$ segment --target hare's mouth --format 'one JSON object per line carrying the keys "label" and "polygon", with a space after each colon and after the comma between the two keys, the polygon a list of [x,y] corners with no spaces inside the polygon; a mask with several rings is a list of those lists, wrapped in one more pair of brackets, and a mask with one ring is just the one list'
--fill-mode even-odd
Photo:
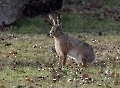
{"label": "hare's mouth", "polygon": [[49,34],[51,37],[54,36],[54,33],[50,32]]}
{"label": "hare's mouth", "polygon": [[50,38],[51,37],[54,37],[54,34],[53,33],[49,33]]}
{"label": "hare's mouth", "polygon": [[50,32],[50,36],[53,36],[52,32],[51,34]]}
{"label": "hare's mouth", "polygon": [[51,36],[50,34],[51,33],[47,33],[47,36],[53,38],[52,34]]}

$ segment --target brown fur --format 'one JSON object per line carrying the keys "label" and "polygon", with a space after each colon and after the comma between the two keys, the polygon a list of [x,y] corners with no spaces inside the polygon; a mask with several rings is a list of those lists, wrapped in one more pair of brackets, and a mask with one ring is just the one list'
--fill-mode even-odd
{"label": "brown fur", "polygon": [[[82,63],[83,66],[87,66],[87,63],[91,63],[95,61],[95,55],[92,47],[88,44],[84,42],[79,40],[76,38],[70,36],[66,34],[62,31],[62,27],[60,23],[59,22],[58,18],[57,21],[55,21],[51,15],[50,14],[50,19],[52,19],[54,24],[55,25],[51,28],[50,35],[51,36],[53,36],[55,41],[55,47],[56,51],[60,58],[59,63],[59,67],[61,67],[66,64],[66,61],[67,55],[72,57],[75,58],[75,59],[78,64]],[[59,24],[55,23],[56,22],[58,22]]]}

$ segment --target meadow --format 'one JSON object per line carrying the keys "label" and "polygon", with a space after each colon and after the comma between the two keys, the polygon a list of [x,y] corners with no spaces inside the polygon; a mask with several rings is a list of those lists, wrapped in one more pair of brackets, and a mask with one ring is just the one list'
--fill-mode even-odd
{"label": "meadow", "polygon": [[[96,9],[95,7],[90,10],[85,10],[81,12],[61,12],[62,16],[62,19],[63,31],[70,35],[75,37],[82,41],[86,42],[91,45],[94,49],[95,53],[98,58],[96,62],[93,64],[88,65],[87,67],[83,67],[82,65],[76,65],[75,61],[71,59],[67,59],[67,62],[65,67],[59,72],[60,76],[56,76],[56,70],[58,66],[58,57],[56,53],[54,51],[54,39],[46,35],[48,34],[50,30],[53,25],[51,21],[49,20],[48,16],[42,17],[38,16],[34,18],[21,18],[13,28],[9,31],[0,33],[0,88],[120,88],[120,22],[119,18],[117,18],[116,14],[110,13],[112,12],[107,12],[106,8],[109,8],[109,10],[114,11],[113,8],[118,7],[115,5],[118,1],[116,0],[116,3],[108,4],[99,9]],[[105,10],[107,15],[103,14]]]}

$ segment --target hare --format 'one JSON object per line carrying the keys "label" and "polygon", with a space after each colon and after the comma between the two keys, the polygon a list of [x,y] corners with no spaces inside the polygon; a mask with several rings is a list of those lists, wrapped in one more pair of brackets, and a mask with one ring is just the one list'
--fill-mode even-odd
{"label": "hare", "polygon": [[49,35],[53,37],[55,41],[55,47],[56,51],[59,56],[59,67],[65,66],[66,62],[66,60],[67,56],[72,57],[74,60],[75,58],[76,63],[79,65],[81,62],[82,64],[82,65],[86,67],[88,63],[93,63],[96,59],[93,48],[88,44],[84,42],[79,40],[76,38],[72,37],[67,34],[64,33],[62,29],[61,18],[62,18],[60,14],[58,15],[56,19],[55,19],[54,15],[50,14],[49,17],[53,22],[54,26],[51,29]]}

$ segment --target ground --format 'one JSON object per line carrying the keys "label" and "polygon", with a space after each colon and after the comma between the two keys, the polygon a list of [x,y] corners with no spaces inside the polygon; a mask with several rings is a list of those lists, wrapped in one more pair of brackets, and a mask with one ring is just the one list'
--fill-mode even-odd
{"label": "ground", "polygon": [[[57,54],[53,52],[52,48],[54,47],[54,39],[47,36],[47,34],[52,26],[52,24],[48,17],[42,17],[44,18],[39,17],[39,16],[33,19],[25,18],[22,19],[18,21],[17,25],[13,27],[14,28],[6,32],[2,32],[0,35],[0,88],[57,88],[112,88],[119,88],[120,86],[120,30],[120,22],[113,17],[111,17],[110,13],[107,12],[107,16],[103,14],[104,10],[106,10],[104,6],[103,8],[98,9],[94,8],[91,10],[84,10],[83,13],[62,12],[62,19],[63,31],[70,35],[75,37],[91,45],[92,45],[93,48],[97,57],[98,57],[97,61],[93,64],[88,65],[88,67],[82,67],[81,65],[77,66],[74,60],[68,59],[66,65],[63,69],[58,72],[58,77],[56,74],[58,64],[58,58]],[[113,6],[112,6],[108,9],[112,10]],[[96,15],[99,14],[101,15]]]}

